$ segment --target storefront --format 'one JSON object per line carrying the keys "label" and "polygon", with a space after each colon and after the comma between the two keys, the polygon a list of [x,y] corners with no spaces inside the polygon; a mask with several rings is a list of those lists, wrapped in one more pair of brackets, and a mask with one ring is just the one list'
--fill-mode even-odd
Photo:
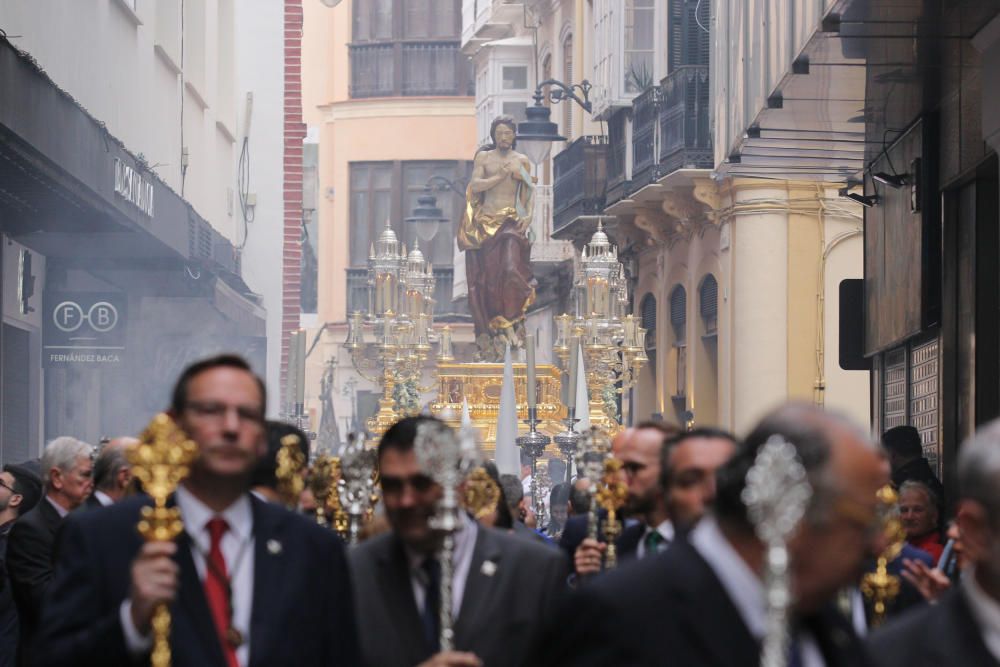
{"label": "storefront", "polygon": [[2,314],[0,373],[0,461],[16,460],[35,455],[44,441],[66,433],[94,442],[102,436],[137,432],[154,411],[165,408],[176,371],[193,358],[223,349],[248,355],[261,372],[264,368],[264,312],[239,276],[238,255],[231,243],[158,178],[154,170],[134,155],[8,42],[0,38],[0,233],[2,237]]}

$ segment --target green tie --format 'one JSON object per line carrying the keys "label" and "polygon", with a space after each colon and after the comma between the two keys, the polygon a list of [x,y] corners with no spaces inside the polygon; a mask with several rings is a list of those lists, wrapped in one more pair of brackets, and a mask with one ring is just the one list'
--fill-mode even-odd
{"label": "green tie", "polygon": [[644,542],[646,554],[649,555],[657,553],[660,551],[660,545],[664,543],[665,539],[662,534],[655,530],[653,530],[644,536]]}

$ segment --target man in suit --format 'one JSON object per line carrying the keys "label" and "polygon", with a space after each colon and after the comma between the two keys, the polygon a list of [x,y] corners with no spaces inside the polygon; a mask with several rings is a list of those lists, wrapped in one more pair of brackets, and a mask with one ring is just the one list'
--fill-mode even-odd
{"label": "man in suit", "polygon": [[[360,545],[350,554],[357,620],[364,664],[370,667],[503,667],[525,664],[542,627],[555,608],[555,599],[564,586],[566,571],[564,559],[555,549],[480,525],[463,514],[463,525],[455,537],[453,590],[452,600],[439,600],[440,564],[435,557],[442,537],[428,525],[443,491],[419,465],[414,448],[418,425],[431,417],[401,419],[385,433],[377,449],[385,513],[392,530]],[[437,616],[442,603],[451,605],[455,620],[455,652],[439,652]]]}
{"label": "man in suit", "polygon": [[146,496],[132,497],[99,511],[74,514],[62,529],[55,579],[45,604],[42,625],[35,648],[37,666],[119,667],[146,660],[152,644],[151,621],[157,605],[168,604],[172,615],[170,642],[174,665],[206,667],[323,666],[357,665],[357,647],[345,553],[341,541],[332,533],[283,508],[261,501],[249,493],[252,471],[264,448],[265,387],[242,358],[225,355],[197,362],[185,370],[175,386],[170,414],[198,446],[199,456],[173,498],[182,515],[184,531],[176,542],[142,542],[135,528],[142,508],[151,502]]}
{"label": "man in suit", "polygon": [[1000,421],[994,421],[985,426],[960,448],[958,466],[959,500],[956,519],[961,532],[964,559],[974,567],[965,572],[959,584],[953,587],[938,602],[902,616],[871,636],[868,645],[871,661],[876,667],[927,667],[945,665],[988,667],[1000,665],[1000,518]]}
{"label": "man in suit", "polygon": [[92,491],[93,449],[89,444],[71,437],[59,437],[47,444],[41,460],[44,494],[35,507],[17,520],[10,532],[7,549],[7,568],[17,609],[20,626],[19,665],[30,664],[30,646],[38,628],[44,595],[53,577],[53,560],[56,534],[66,515],[83,504]]}
{"label": "man in suit", "polygon": [[127,447],[138,442],[137,438],[125,437],[110,439],[101,449],[94,462],[94,491],[87,499],[85,504],[88,508],[93,509],[108,506],[119,501],[127,495],[132,480],[131,467],[126,456]]}
{"label": "man in suit", "polygon": [[29,469],[17,464],[6,464],[0,474],[0,667],[13,667],[16,663],[19,634],[19,623],[10,583],[7,576],[5,563],[7,539],[16,519],[31,510],[37,503],[41,494],[41,482]]}
{"label": "man in suit", "polygon": [[759,648],[767,627],[765,595],[761,579],[766,548],[756,536],[741,499],[745,478],[763,442],[778,433],[795,446],[814,492],[806,515],[789,544],[791,588],[795,594],[793,648],[803,667],[863,667],[862,650],[847,620],[830,605],[839,589],[858,580],[866,557],[885,548],[877,512],[876,491],[889,480],[887,469],[867,435],[848,421],[806,405],[788,405],[771,414],[757,426],[734,457],[719,470],[714,512],[703,518],[688,535],[665,552],[606,575],[577,590],[565,613],[573,616],[575,623],[554,629],[538,664],[588,666],[755,667],[760,663]]}
{"label": "man in suit", "polygon": [[[620,432],[612,442],[612,455],[621,461],[624,478],[627,488],[627,498],[621,513],[627,518],[615,543],[618,558],[621,563],[644,555],[648,545],[653,552],[666,547],[675,535],[666,509],[666,499],[661,482],[661,458],[664,442],[677,433],[677,429],[663,422],[648,421]],[[587,538],[587,514],[568,519],[560,540],[560,545],[569,558],[577,579],[600,573],[607,546],[603,531],[604,512],[598,518],[598,539]],[[653,545],[649,536],[658,536],[659,540]]]}

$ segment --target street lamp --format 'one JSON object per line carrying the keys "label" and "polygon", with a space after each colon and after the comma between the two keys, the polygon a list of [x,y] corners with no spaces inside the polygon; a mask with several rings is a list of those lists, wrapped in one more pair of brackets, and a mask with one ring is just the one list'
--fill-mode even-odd
{"label": "street lamp", "polygon": [[559,134],[557,125],[550,120],[550,109],[543,104],[544,97],[543,88],[550,87],[549,96],[554,104],[568,99],[574,101],[589,113],[593,110],[588,96],[592,86],[586,79],[579,84],[569,85],[554,79],[548,79],[537,86],[534,95],[535,104],[527,108],[525,115],[526,119],[518,124],[518,132],[516,138],[518,149],[526,155],[536,166],[548,159],[552,142],[567,140]]}
{"label": "street lamp", "polygon": [[442,209],[437,206],[436,198],[432,191],[442,192],[450,190],[464,199],[466,184],[450,180],[442,176],[432,175],[425,184],[423,193],[418,197],[417,205],[413,210],[411,216],[404,219],[405,223],[411,226],[419,239],[425,242],[430,242],[437,232],[440,225],[449,221],[444,215]]}

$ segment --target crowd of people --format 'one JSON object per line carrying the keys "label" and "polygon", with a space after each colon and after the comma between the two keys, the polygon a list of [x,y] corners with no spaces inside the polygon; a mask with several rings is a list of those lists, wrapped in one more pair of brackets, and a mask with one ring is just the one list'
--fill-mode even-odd
{"label": "crowd of people", "polygon": [[[579,666],[749,667],[757,664],[768,625],[766,592],[762,579],[767,546],[758,535],[744,504],[748,473],[763,445],[777,435],[792,445],[813,493],[787,545],[792,601],[786,664],[790,667],[1000,666],[1000,423],[988,425],[961,448],[957,487],[946,498],[912,426],[896,427],[875,442],[859,424],[809,405],[788,404],[769,414],[742,440],[720,429],[681,430],[661,422],[645,422],[617,433],[611,445],[627,492],[621,529],[613,538],[618,566],[609,568],[604,513],[599,514],[597,538],[588,537],[592,487],[553,462],[545,525],[536,525],[528,475],[501,475],[487,466],[501,493],[496,509],[481,515],[461,514],[450,569],[439,561],[442,536],[431,524],[443,491],[418,458],[414,443],[425,416],[402,418],[381,437],[377,450],[381,506],[360,544],[348,549],[333,531],[315,521],[315,499],[305,490],[296,513],[281,505],[274,465],[281,439],[295,428],[265,421],[266,387],[241,358],[221,355],[189,366],[177,381],[168,413],[197,446],[199,455],[171,500],[181,513],[183,530],[175,541],[144,541],[135,527],[150,499],[137,488],[126,453],[135,440],[119,437],[96,449],[70,436],[50,441],[39,460],[5,465],[0,473],[0,666],[120,666],[149,663],[156,608],[166,603],[171,611],[170,643],[173,665],[233,667],[362,665],[370,667]],[[888,568],[902,583],[883,616],[860,593],[863,578],[890,544],[887,517],[897,517],[907,540]],[[441,650],[442,608],[451,610],[453,650]],[[899,500],[887,513],[879,493],[890,482]],[[450,586],[441,587],[443,573],[451,570]]]}

